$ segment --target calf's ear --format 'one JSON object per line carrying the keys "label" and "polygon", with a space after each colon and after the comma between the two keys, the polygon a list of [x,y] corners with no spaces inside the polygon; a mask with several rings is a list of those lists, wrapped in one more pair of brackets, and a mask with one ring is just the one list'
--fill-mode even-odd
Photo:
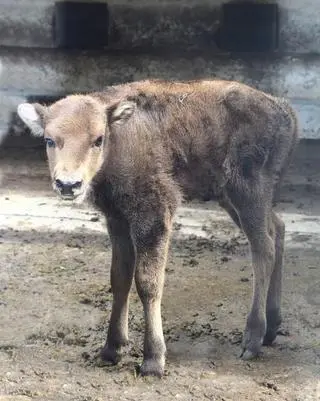
{"label": "calf's ear", "polygon": [[135,102],[129,101],[122,101],[108,108],[107,112],[108,118],[108,123],[111,125],[115,124],[116,125],[121,125],[123,124],[131,117],[135,110],[136,106]]}
{"label": "calf's ear", "polygon": [[43,123],[46,110],[46,107],[41,105],[37,103],[33,104],[27,103],[22,103],[17,107],[17,112],[22,121],[28,126],[34,136],[44,136],[44,125]]}

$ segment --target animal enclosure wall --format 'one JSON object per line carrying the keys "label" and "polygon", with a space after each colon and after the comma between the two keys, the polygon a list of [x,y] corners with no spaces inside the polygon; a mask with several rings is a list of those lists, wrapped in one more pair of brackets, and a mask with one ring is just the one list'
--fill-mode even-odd
{"label": "animal enclosure wall", "polygon": [[108,46],[102,50],[65,50],[55,48],[53,29],[54,0],[0,0],[0,128],[2,135],[8,132],[8,126],[16,142],[21,131],[21,125],[17,125],[15,111],[17,104],[28,99],[38,99],[55,98],[67,93],[98,90],[108,85],[126,81],[148,78],[185,79],[214,78],[235,79],[276,95],[288,97],[298,111],[302,128],[302,135],[306,138],[320,138],[320,105],[319,101],[320,85],[320,23],[319,19],[320,5],[317,0],[280,0],[276,2],[256,1],[255,3],[276,3],[279,7],[277,49],[267,53],[231,53],[219,47],[219,31],[223,22],[222,5],[230,2],[218,0],[166,0],[135,0],[109,1],[110,23]]}

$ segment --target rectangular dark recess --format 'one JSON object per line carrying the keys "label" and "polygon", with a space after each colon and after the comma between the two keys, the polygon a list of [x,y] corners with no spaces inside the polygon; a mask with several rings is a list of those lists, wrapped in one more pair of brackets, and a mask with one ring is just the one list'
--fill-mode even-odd
{"label": "rectangular dark recess", "polygon": [[69,94],[65,93],[64,94],[54,95],[29,95],[26,100],[29,103],[39,103],[43,105],[50,105],[59,100],[67,96]]}
{"label": "rectangular dark recess", "polygon": [[54,37],[55,45],[60,48],[79,49],[100,49],[106,47],[108,44],[109,22],[109,11],[107,3],[95,2],[91,3],[77,2],[67,2],[56,2],[54,16]]}
{"label": "rectangular dark recess", "polygon": [[222,49],[227,51],[242,52],[271,52],[278,48],[278,4],[263,4],[248,2],[242,2],[240,3],[230,3],[222,5],[222,19],[218,46]]}

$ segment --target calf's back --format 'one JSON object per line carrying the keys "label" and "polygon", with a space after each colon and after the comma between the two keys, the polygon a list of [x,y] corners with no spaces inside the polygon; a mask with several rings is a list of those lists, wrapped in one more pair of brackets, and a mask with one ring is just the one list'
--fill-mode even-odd
{"label": "calf's back", "polygon": [[97,177],[112,178],[116,194],[116,183],[121,189],[147,191],[152,181],[167,183],[172,179],[171,186],[176,185],[176,191],[181,191],[188,198],[214,199],[218,197],[228,181],[239,179],[249,179],[258,175],[263,168],[274,178],[275,188],[279,182],[297,141],[298,129],[295,115],[291,107],[285,100],[276,98],[239,83],[213,80],[188,82],[143,81],[111,87],[107,92],[92,95],[105,104],[131,102],[135,108],[134,112],[125,124],[110,125],[110,140],[102,173]]}

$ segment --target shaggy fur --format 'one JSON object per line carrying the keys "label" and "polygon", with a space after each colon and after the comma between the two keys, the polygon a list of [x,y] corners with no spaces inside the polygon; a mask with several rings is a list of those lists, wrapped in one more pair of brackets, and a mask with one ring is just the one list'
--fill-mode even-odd
{"label": "shaggy fur", "polygon": [[[38,118],[32,118],[21,108],[19,114],[34,131],[52,139],[56,146],[47,150],[54,188],[61,193],[61,183],[78,183],[72,190],[74,196],[83,196],[91,188],[94,203],[106,216],[112,247],[111,283],[114,298],[107,341],[101,355],[107,360],[117,363],[121,355],[121,347],[126,344],[128,337],[128,294],[134,278],[144,309],[145,323],[144,360],[140,370],[143,375],[163,375],[165,360],[165,348],[161,317],[161,300],[167,254],[173,217],[182,197],[217,200],[247,236],[250,243],[254,276],[252,306],[248,316],[243,338],[242,355],[243,359],[251,359],[260,353],[262,343],[271,344],[274,340],[281,321],[280,309],[283,254],[285,226],[272,209],[277,191],[298,139],[297,119],[286,100],[276,98],[236,82],[221,81],[166,82],[153,80],[129,83],[108,88],[105,92],[68,96],[48,108],[38,105],[32,106]],[[103,140],[101,146],[95,146],[101,135]]]}

